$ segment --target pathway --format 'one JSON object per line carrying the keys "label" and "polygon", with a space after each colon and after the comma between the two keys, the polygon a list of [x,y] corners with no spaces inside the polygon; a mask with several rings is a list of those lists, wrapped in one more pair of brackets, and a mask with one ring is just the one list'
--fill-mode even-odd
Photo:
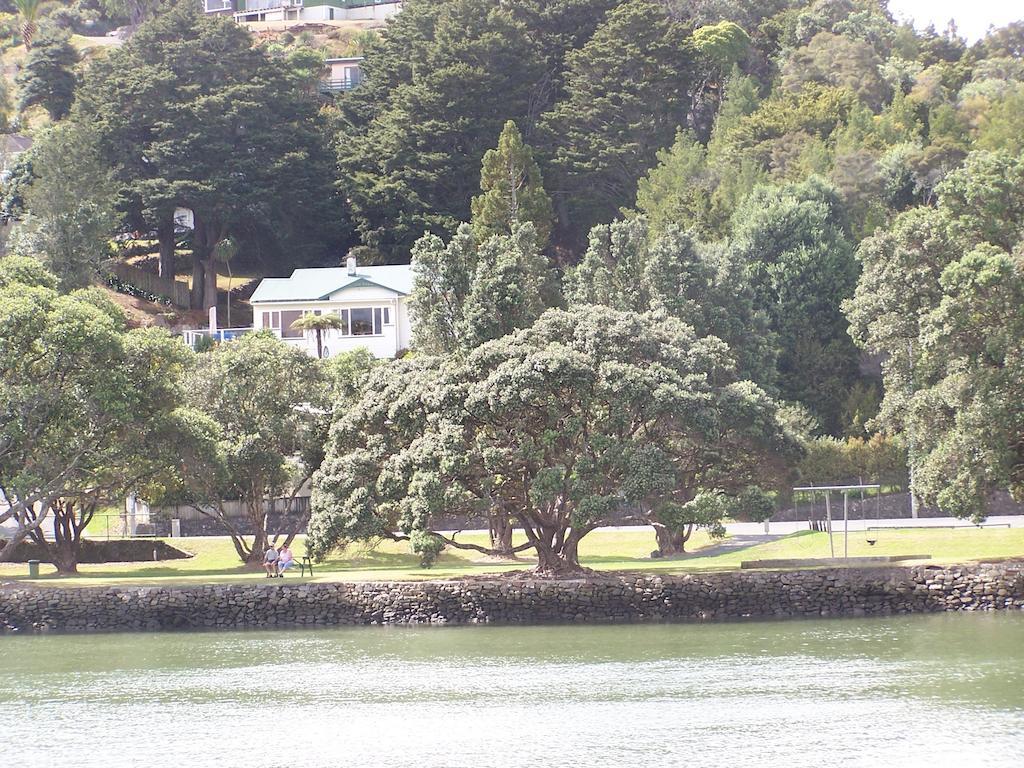
{"label": "pathway", "polygon": [[782,532],[765,534],[762,527],[762,532],[758,534],[731,533],[728,538],[718,543],[703,548],[691,554],[686,554],[678,558],[687,560],[711,557],[743,550],[776,540],[786,535]]}

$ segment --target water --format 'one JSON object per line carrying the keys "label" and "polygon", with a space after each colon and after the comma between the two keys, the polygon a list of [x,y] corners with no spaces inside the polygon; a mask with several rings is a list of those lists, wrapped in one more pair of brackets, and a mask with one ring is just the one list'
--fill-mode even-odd
{"label": "water", "polygon": [[390,766],[425,768],[520,766],[611,768],[691,766],[987,766],[1024,766],[1024,614],[959,614],[881,619],[598,627],[347,628],[337,630],[88,636],[0,637],[0,761],[5,766],[143,767]]}

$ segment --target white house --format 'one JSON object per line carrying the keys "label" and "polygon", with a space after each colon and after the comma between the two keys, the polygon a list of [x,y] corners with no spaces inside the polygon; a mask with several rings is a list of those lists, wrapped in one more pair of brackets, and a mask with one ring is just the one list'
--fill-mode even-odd
{"label": "white house", "polygon": [[318,353],[315,334],[293,329],[292,324],[306,313],[320,314],[335,313],[341,317],[341,329],[322,331],[324,357],[365,347],[378,358],[392,358],[410,346],[411,328],[407,300],[412,289],[413,277],[411,265],[358,266],[354,258],[349,258],[345,267],[296,269],[289,278],[264,278],[249,300],[253,310],[253,330],[271,329],[284,340],[301,348],[314,357]]}
{"label": "white house", "polygon": [[330,93],[350,90],[358,86],[362,81],[362,73],[361,64],[364,57],[349,57],[327,58],[324,62],[325,67],[324,76],[320,82],[320,91]]}
{"label": "white house", "polygon": [[284,22],[381,21],[401,11],[401,0],[203,0],[205,13],[217,15],[233,15],[238,22]]}

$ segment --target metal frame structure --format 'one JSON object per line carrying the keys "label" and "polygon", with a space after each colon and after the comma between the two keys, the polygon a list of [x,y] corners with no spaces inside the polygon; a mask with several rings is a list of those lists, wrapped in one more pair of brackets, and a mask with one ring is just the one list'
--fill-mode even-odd
{"label": "metal frame structure", "polygon": [[833,491],[843,493],[844,548],[843,557],[848,559],[848,552],[849,492],[856,491],[874,490],[877,498],[880,494],[880,484],[859,484],[855,485],[815,486],[793,487],[793,493],[811,493],[813,498],[813,493],[824,492],[825,496],[825,501],[827,528],[829,536],[831,558],[835,558],[835,551],[832,526],[832,518],[830,498]]}

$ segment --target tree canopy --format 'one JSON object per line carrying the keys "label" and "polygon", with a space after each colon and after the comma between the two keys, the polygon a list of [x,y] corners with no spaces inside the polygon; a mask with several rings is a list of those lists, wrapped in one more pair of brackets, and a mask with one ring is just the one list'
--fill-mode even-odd
{"label": "tree canopy", "polygon": [[745,476],[762,452],[784,449],[787,440],[775,421],[775,405],[755,385],[734,378],[722,341],[699,337],[681,321],[651,313],[629,313],[598,306],[582,306],[567,310],[549,310],[535,324],[480,346],[463,360],[424,358],[395,362],[371,375],[363,396],[332,429],[328,455],[314,485],[310,548],[319,555],[350,539],[426,536],[452,545],[481,549],[434,530],[430,520],[442,512],[477,512],[498,506],[526,531],[527,546],[536,549],[542,572],[577,571],[579,541],[621,504],[640,503],[665,527],[681,525],[688,515],[679,511],[701,491],[714,492]]}
{"label": "tree canopy", "polygon": [[79,59],[77,51],[71,44],[67,35],[50,31],[35,38],[34,44],[16,78],[19,91],[18,105],[21,112],[34,105],[44,107],[53,121],[59,120],[67,115],[74,101],[77,82],[75,67]]}
{"label": "tree canopy", "polygon": [[218,243],[231,234],[270,265],[315,261],[343,235],[343,209],[333,187],[334,174],[315,100],[304,86],[305,72],[255,46],[248,32],[228,18],[205,16],[197,6],[180,4],[142,25],[129,41],[89,67],[73,118],[95,125],[105,161],[114,169],[120,183],[119,204],[125,215],[143,219],[153,228],[168,220],[177,206],[193,210],[195,225],[192,240],[193,304],[209,308],[216,301],[216,275],[213,253]]}
{"label": "tree canopy", "polygon": [[533,157],[531,148],[523,143],[522,136],[513,121],[508,121],[502,130],[496,149],[489,150],[484,154],[480,185],[482,194],[472,199],[472,221],[476,238],[481,241],[492,235],[509,233],[518,224],[529,222],[533,225],[538,245],[542,247],[547,243],[552,223],[551,201],[545,192],[539,169]]}
{"label": "tree canopy", "polygon": [[[185,382],[191,439],[182,446],[182,462],[167,485],[172,499],[195,506],[225,528],[242,562],[258,564],[269,543],[281,537],[289,544],[305,523],[304,515],[294,510],[294,498],[320,464],[331,416],[331,382],[323,362],[265,332],[256,332],[197,356],[197,363]],[[224,503],[230,499],[241,499],[246,514],[242,525],[225,512]],[[271,518],[264,509],[265,499],[287,499],[286,507],[279,516]]]}
{"label": "tree canopy", "polygon": [[[0,551],[0,561],[10,559],[19,543],[29,537],[45,549],[60,571],[75,571],[82,533],[100,504],[119,501],[127,491],[154,488],[159,478],[175,461],[184,425],[177,411],[182,375],[190,363],[190,350],[165,332],[153,329],[128,331],[123,313],[94,288],[59,294],[55,289],[57,279],[35,260],[24,257],[0,258],[0,492],[8,505],[0,513],[0,522],[13,521],[15,531]],[[53,531],[41,530],[49,519]]]}
{"label": "tree canopy", "polygon": [[1007,491],[1019,499],[1024,493],[1024,424],[1019,406],[1024,390],[1020,359],[1024,260],[1024,210],[1019,203],[1020,158],[977,151],[939,186],[938,208],[902,213],[890,232],[881,232],[863,242],[858,253],[865,267],[855,296],[846,306],[854,336],[869,350],[887,355],[882,425],[906,433],[914,494],[958,516],[984,518],[994,491]]}

